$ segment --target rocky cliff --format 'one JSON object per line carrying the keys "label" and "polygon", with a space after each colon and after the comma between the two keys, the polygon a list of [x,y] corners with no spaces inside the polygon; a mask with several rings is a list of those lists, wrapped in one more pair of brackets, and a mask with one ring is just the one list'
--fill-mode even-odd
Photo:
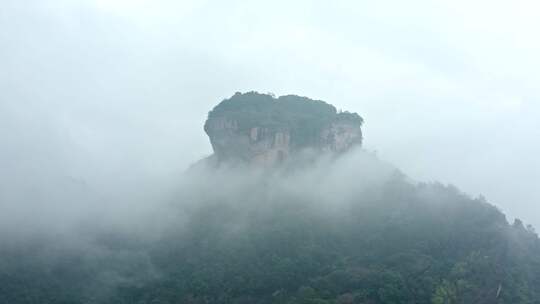
{"label": "rocky cliff", "polygon": [[276,98],[271,95],[250,92],[248,93],[237,93],[230,98],[223,101],[210,111],[204,128],[210,139],[214,152],[214,156],[218,161],[235,160],[266,165],[272,165],[282,162],[292,154],[301,150],[310,149],[333,153],[342,153],[354,146],[361,145],[362,141],[361,127],[363,120],[357,113],[337,112],[335,107],[322,101],[314,100],[304,97],[289,95]]}

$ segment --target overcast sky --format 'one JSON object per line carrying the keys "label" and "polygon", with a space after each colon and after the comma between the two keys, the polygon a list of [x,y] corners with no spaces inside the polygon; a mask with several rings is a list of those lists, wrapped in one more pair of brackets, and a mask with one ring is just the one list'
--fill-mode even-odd
{"label": "overcast sky", "polygon": [[540,34],[540,3],[536,1],[464,1],[266,1],[68,0],[2,0],[0,11],[0,208],[9,200],[23,201],[28,192],[50,195],[49,190],[67,181],[103,191],[111,184],[129,189],[149,178],[166,179],[212,151],[202,127],[207,113],[214,105],[238,91],[272,92],[277,95],[296,94],[324,100],[342,109],[357,112],[365,118],[365,147],[394,164],[415,180],[451,183],[473,196],[481,194],[508,214],[540,227]]}

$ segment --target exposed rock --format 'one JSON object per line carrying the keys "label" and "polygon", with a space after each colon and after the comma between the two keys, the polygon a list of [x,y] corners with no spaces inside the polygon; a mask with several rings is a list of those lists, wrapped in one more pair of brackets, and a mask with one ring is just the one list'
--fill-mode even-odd
{"label": "exposed rock", "polygon": [[356,113],[342,112],[338,113],[334,107],[324,102],[292,95],[275,98],[269,95],[250,92],[245,94],[237,93],[229,99],[224,100],[211,111],[205,124],[205,130],[209,137],[216,157],[218,161],[228,161],[233,160],[264,165],[274,165],[282,162],[292,154],[304,149],[311,149],[323,152],[342,153],[354,146],[362,144],[362,137],[361,126],[363,122],[362,118]]}

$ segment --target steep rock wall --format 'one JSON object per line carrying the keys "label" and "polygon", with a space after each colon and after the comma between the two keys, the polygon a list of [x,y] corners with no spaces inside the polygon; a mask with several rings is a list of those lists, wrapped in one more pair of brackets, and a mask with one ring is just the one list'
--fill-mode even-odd
{"label": "steep rock wall", "polygon": [[[268,95],[259,94],[254,97],[264,96],[266,102],[271,104],[263,108],[259,107],[256,111],[251,110],[250,115],[244,113],[257,102],[255,97],[253,103],[245,103],[246,95],[251,93],[233,95],[232,99],[226,100],[228,109],[217,113],[210,113],[204,128],[210,139],[215,158],[219,161],[240,161],[262,165],[269,166],[281,163],[293,154],[304,149],[310,149],[330,153],[342,153],[362,143],[361,117],[354,113],[336,113],[335,108],[319,100],[317,107],[324,107],[323,115],[318,115],[305,116],[313,105],[309,102],[315,102],[303,97],[298,101],[291,95],[287,96],[287,101],[280,104],[280,99],[268,99]],[[244,104],[234,109],[234,97],[243,97]],[[290,111],[286,102],[290,102],[295,101],[294,108]],[[276,108],[272,103],[276,102]],[[251,119],[255,116],[259,119]],[[306,111],[302,108],[306,106]]]}

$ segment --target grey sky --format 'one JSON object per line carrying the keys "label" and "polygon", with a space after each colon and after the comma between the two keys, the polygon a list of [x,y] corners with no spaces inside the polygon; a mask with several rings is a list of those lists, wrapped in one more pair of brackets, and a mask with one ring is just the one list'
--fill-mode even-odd
{"label": "grey sky", "polygon": [[67,0],[3,0],[0,12],[0,186],[2,201],[24,198],[59,184],[54,181],[90,184],[94,188],[106,192],[110,184],[129,189],[149,178],[166,179],[212,151],[202,127],[207,111],[218,102],[236,92],[253,90],[283,94],[296,94],[324,100],[344,109],[360,113],[365,119],[366,149],[377,150],[380,157],[395,164],[414,179],[452,183],[473,196],[481,194],[512,216],[517,216],[540,227],[540,100],[540,39],[537,32],[540,27],[540,5],[535,1],[375,1],[275,1],[259,2],[255,1]]}

